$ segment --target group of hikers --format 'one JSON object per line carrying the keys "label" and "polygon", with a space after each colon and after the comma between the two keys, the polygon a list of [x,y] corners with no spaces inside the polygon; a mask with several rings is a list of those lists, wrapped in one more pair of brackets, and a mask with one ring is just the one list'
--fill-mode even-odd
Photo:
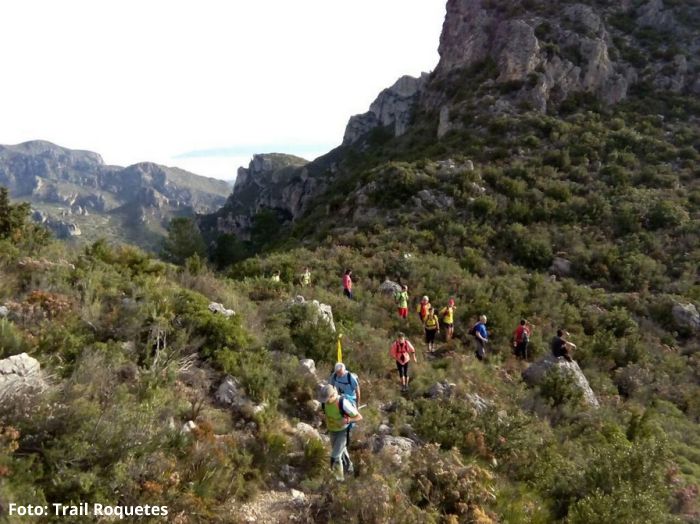
{"label": "group of hikers", "polygon": [[[355,471],[348,452],[353,426],[363,418],[360,412],[361,389],[358,376],[350,372],[342,362],[337,362],[327,384],[321,388],[319,396],[331,442],[331,467],[337,480],[343,480],[345,476]],[[423,296],[415,309],[422,326],[428,353],[434,353],[437,335],[443,328],[446,342],[450,342],[454,336],[454,326],[456,306],[454,298],[449,298],[446,305],[438,311],[432,306],[428,296]],[[417,364],[417,351],[404,332],[399,332],[390,347],[389,353],[396,363],[401,391],[407,393],[409,386],[409,365],[411,360]],[[530,340],[535,326],[526,319],[521,319],[511,338],[513,352],[518,359],[527,360]],[[482,314],[467,333],[474,338],[476,358],[481,361],[485,360],[490,342],[486,315]],[[568,340],[569,333],[560,328],[550,344],[552,355],[571,361],[571,351],[577,346]],[[393,294],[399,318],[408,321],[410,299],[407,286],[403,285]],[[347,268],[342,277],[343,295],[354,301],[352,270]],[[311,282],[311,272],[306,266],[300,276],[301,286],[309,286]]]}

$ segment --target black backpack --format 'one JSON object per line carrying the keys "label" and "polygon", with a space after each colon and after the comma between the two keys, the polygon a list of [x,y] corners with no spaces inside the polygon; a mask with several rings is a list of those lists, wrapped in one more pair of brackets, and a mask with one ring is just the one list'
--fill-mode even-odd
{"label": "black backpack", "polygon": [[475,323],[468,331],[468,335],[476,337],[476,327],[478,323]]}

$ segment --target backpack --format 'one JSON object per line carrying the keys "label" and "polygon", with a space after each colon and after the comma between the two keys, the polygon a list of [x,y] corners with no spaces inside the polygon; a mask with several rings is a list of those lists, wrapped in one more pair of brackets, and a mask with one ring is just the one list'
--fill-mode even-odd
{"label": "backpack", "polygon": [[475,324],[469,329],[468,334],[471,336],[476,336],[476,327],[478,323],[476,324]]}
{"label": "backpack", "polygon": [[[341,417],[342,417],[344,418],[348,416],[343,407],[343,400],[346,400],[345,399],[344,395],[339,395],[338,400],[338,406]],[[325,414],[325,403],[321,403],[321,409],[324,414]]]}
{"label": "backpack", "polygon": [[528,344],[529,342],[529,335],[527,329],[523,329],[521,333],[520,343],[523,344]]}

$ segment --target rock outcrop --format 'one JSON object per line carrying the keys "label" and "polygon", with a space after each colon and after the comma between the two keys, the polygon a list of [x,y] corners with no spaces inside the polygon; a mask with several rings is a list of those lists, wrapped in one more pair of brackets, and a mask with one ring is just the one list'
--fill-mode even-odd
{"label": "rock outcrop", "polygon": [[422,88],[428,80],[428,75],[424,73],[417,78],[406,75],[400,78],[390,87],[383,90],[371,105],[368,112],[351,117],[346,127],[343,141],[344,145],[351,144],[372,130],[379,127],[389,127],[395,136],[399,136],[405,133],[410,123],[412,112]]}
{"label": "rock outcrop", "polygon": [[383,434],[373,435],[370,439],[370,444],[373,452],[383,455],[395,466],[400,466],[409,458],[416,447],[416,443],[408,438]]}
{"label": "rock outcrop", "polygon": [[290,301],[290,305],[295,306],[311,307],[314,312],[316,320],[321,320],[325,321],[334,333],[336,329],[334,322],[332,309],[331,305],[323,304],[316,300],[306,301],[304,297],[300,295],[298,295]]}
{"label": "rock outcrop", "polygon": [[695,332],[700,331],[700,314],[694,304],[690,303],[675,303],[672,307],[672,314],[675,322],[681,327]]}
{"label": "rock outcrop", "polygon": [[0,404],[23,399],[31,395],[39,393],[45,390],[47,385],[41,371],[39,362],[25,353],[21,353],[2,360],[0,360]]}
{"label": "rock outcrop", "polygon": [[234,234],[243,239],[249,239],[254,218],[261,213],[267,213],[280,224],[292,221],[303,212],[311,199],[320,188],[318,179],[306,168],[307,160],[291,155],[273,153],[255,155],[247,168],[239,168],[233,191],[223,208],[216,213],[202,219],[199,224],[206,230],[214,230],[220,233]]}
{"label": "rock outcrop", "polygon": [[[507,91],[517,92],[515,100],[527,100],[536,110],[545,111],[551,102],[559,102],[574,94],[583,92],[593,94],[609,105],[625,99],[634,83],[650,81],[658,88],[679,92],[693,90],[699,76],[697,53],[699,44],[690,27],[684,26],[676,15],[679,6],[666,6],[662,0],[651,0],[636,8],[629,3],[607,7],[575,3],[562,6],[543,2],[522,3],[515,0],[449,0],[439,48],[440,61],[434,73],[436,80],[449,79],[452,72],[472,70],[486,66],[493,67],[492,82],[509,85]],[[637,30],[654,30],[660,39],[675,43],[676,54],[669,57],[653,57]],[[434,107],[440,111],[440,136],[449,128],[449,101],[438,96],[430,98]],[[650,64],[636,63],[636,56],[646,56]]]}
{"label": "rock outcrop", "polygon": [[378,291],[383,294],[391,296],[401,291],[401,286],[397,283],[388,279],[387,279],[378,287]]}
{"label": "rock outcrop", "polygon": [[524,380],[528,385],[533,386],[540,385],[548,373],[557,373],[568,374],[573,377],[575,385],[580,389],[585,403],[592,407],[599,407],[599,403],[586,378],[578,365],[575,361],[568,361],[563,358],[559,358],[548,355],[533,363],[521,373]]}

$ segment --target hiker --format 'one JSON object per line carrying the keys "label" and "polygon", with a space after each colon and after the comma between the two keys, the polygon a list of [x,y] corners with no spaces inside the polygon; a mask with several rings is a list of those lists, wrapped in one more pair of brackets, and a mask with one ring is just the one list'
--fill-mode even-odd
{"label": "hiker", "polygon": [[431,354],[434,350],[434,342],[437,334],[440,330],[438,317],[436,316],[434,308],[430,307],[425,318],[423,322],[425,335],[425,340],[428,346],[428,350]]}
{"label": "hiker", "polygon": [[577,349],[576,345],[565,339],[570,336],[568,332],[558,328],[557,335],[551,340],[551,350],[554,357],[562,357],[571,362],[573,361],[569,350]]}
{"label": "hiker", "polygon": [[304,267],[304,271],[302,272],[300,280],[302,287],[306,287],[310,286],[311,282],[311,273],[309,267]]}
{"label": "hiker", "polygon": [[429,296],[423,296],[417,308],[418,315],[421,322],[424,323],[426,317],[427,317],[429,309],[432,307],[429,300]]}
{"label": "hiker", "polygon": [[408,318],[408,305],[409,297],[407,289],[407,285],[403,285],[402,290],[396,293],[394,297],[397,304],[399,317],[406,319]]}
{"label": "hiker", "polygon": [[478,360],[483,360],[485,356],[485,346],[488,342],[488,332],[486,328],[487,318],[485,315],[481,315],[478,322],[473,326],[468,333],[475,337],[476,345],[476,349],[475,354]]}
{"label": "hiker", "polygon": [[345,272],[342,280],[343,286],[343,292],[349,299],[353,300],[353,296],[352,289],[353,282],[351,277],[352,273],[352,270],[348,268]]}
{"label": "hiker", "polygon": [[[334,368],[334,371],[331,375],[328,382],[335,387],[339,394],[349,401],[353,403],[356,408],[360,405],[360,398],[361,394],[359,380],[356,374],[347,371],[346,366],[341,362],[337,362]],[[350,447],[350,437],[351,431],[355,424],[350,422],[347,429],[347,447]]]}
{"label": "hiker", "polygon": [[525,319],[521,319],[520,323],[513,333],[513,345],[516,358],[527,360],[527,352],[528,346],[532,333],[532,325]]}
{"label": "hiker", "polygon": [[331,467],[337,480],[342,481],[345,474],[352,474],[354,470],[347,448],[349,427],[351,423],[362,421],[362,416],[354,404],[340,395],[334,386],[327,384],[321,389],[319,397],[326,419],[326,423],[331,443],[331,455],[330,459]]}
{"label": "hiker", "polygon": [[280,272],[281,271],[277,270],[273,272],[271,276],[271,281],[274,282],[280,282]]}
{"label": "hiker", "polygon": [[391,357],[395,359],[399,375],[401,387],[401,391],[407,391],[409,382],[408,369],[411,354],[413,355],[413,359],[417,364],[415,350],[411,343],[406,339],[405,334],[400,332],[391,347],[390,352]]}
{"label": "hiker", "polygon": [[339,362],[335,365],[334,371],[331,375],[328,382],[336,388],[346,399],[350,401],[356,406],[360,405],[361,392],[359,382],[357,375],[348,371],[343,363]]}
{"label": "hiker", "polygon": [[455,302],[454,298],[450,298],[447,306],[441,309],[440,313],[443,324],[445,328],[445,337],[447,343],[453,338],[454,328],[454,320]]}

